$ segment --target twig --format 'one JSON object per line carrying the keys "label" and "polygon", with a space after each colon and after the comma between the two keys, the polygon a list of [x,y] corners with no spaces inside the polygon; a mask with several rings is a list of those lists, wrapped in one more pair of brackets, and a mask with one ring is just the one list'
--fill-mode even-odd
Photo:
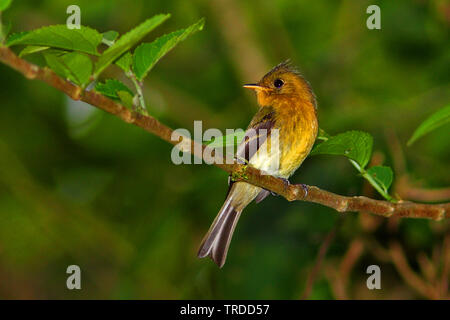
{"label": "twig", "polygon": [[417,262],[418,264],[422,274],[427,281],[431,283],[435,283],[436,279],[437,273],[436,267],[434,265],[426,255],[424,252],[420,252],[417,257]]}
{"label": "twig", "polygon": [[361,238],[357,236],[350,244],[347,251],[341,261],[338,268],[336,266],[338,262],[334,261],[328,265],[326,267],[325,271],[335,297],[339,300],[348,300],[347,290],[347,286],[351,271],[354,267],[357,261],[362,255],[364,252],[364,244]]}
{"label": "twig", "polygon": [[410,287],[414,288],[418,292],[425,297],[432,299],[439,299],[439,291],[425,281],[413,271],[409,265],[404,253],[403,249],[399,243],[395,242],[390,244],[389,251],[394,265],[399,272],[400,275]]}
{"label": "twig", "polygon": [[400,178],[398,183],[396,185],[396,191],[401,197],[415,201],[432,202],[446,201],[446,200],[450,199],[450,188],[443,188],[429,189],[417,187],[413,186],[409,180],[407,175]]}
{"label": "twig", "polygon": [[359,165],[356,161],[352,160],[350,160],[351,163],[360,173],[379,193],[387,200],[391,201],[395,201],[395,199],[390,196],[387,192],[380,187],[380,186],[370,174]]}
{"label": "twig", "polygon": [[355,238],[349,246],[349,247],[341,262],[339,269],[339,279],[342,283],[343,291],[346,288],[351,271],[355,265],[358,259],[363,255],[364,251],[364,242],[359,238]]}
{"label": "twig", "polygon": [[[276,177],[264,174],[259,170],[252,167],[238,164],[225,164],[215,163],[216,166],[232,174],[234,179],[238,181],[245,181],[278,194],[290,201],[298,200],[317,203],[334,209],[340,212],[356,212],[363,211],[386,217],[399,216],[397,217],[425,218],[440,220],[450,217],[450,203],[436,204],[421,204],[410,202],[403,202],[391,203],[387,201],[376,200],[360,196],[353,197],[341,196],[314,186],[294,185],[286,185],[285,181]],[[0,61],[21,73],[28,79],[38,79],[59,90],[75,100],[81,100],[116,116],[128,123],[134,124],[176,146],[180,141],[172,140],[173,130],[152,117],[143,115],[129,110],[124,106],[94,91],[85,91],[68,81],[63,79],[47,68],[41,68],[17,57],[9,48],[0,46]],[[189,152],[202,159],[203,152],[207,147],[197,143],[183,136],[183,144],[182,151]]]}
{"label": "twig", "polygon": [[306,284],[305,289],[301,298],[303,300],[307,300],[312,290],[315,280],[320,269],[324,258],[327,252],[329,247],[334,239],[338,228],[340,227],[342,218],[335,222],[335,226],[332,229],[327,235],[321,245],[318,253],[316,259],[316,261],[308,277]]}

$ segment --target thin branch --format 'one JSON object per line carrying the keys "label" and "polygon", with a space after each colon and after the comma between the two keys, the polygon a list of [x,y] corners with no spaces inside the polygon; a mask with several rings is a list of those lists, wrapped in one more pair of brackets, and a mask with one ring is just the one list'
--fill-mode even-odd
{"label": "thin branch", "polygon": [[314,283],[322,265],[322,263],[329,248],[335,237],[337,231],[341,224],[342,218],[335,222],[335,225],[327,235],[321,245],[318,252],[315,263],[308,277],[305,289],[302,295],[301,300],[307,300],[310,295],[313,288]]}
{"label": "thin branch", "polygon": [[409,286],[413,288],[422,295],[430,299],[439,299],[439,291],[428,283],[426,282],[412,270],[408,262],[404,253],[403,249],[400,244],[396,242],[392,242],[390,245],[389,250],[393,263],[401,276]]}
{"label": "thin branch", "polygon": [[424,278],[430,283],[434,283],[436,282],[437,272],[436,267],[430,260],[424,252],[420,252],[417,257],[417,262],[419,266],[421,272]]}
{"label": "thin branch", "polygon": [[[416,218],[427,218],[435,220],[439,220],[450,217],[450,203],[436,204],[421,204],[403,201],[395,203],[367,198],[362,196],[350,197],[338,195],[314,186],[288,185],[281,179],[263,173],[257,169],[249,166],[237,164],[225,164],[215,163],[216,166],[232,174],[233,179],[250,183],[278,194],[290,201],[298,200],[317,203],[334,209],[340,212],[358,212],[362,211],[386,217],[394,216]],[[173,130],[152,117],[143,115],[129,110],[124,106],[94,91],[85,91],[81,88],[58,76],[48,68],[41,68],[17,57],[9,48],[0,47],[0,61],[21,73],[28,79],[38,79],[59,90],[75,100],[81,100],[116,116],[128,123],[136,125],[170,143],[176,146],[181,141],[172,139]],[[202,159],[203,152],[207,147],[182,136],[183,146],[182,151],[189,152]]]}
{"label": "thin branch", "polygon": [[364,254],[364,250],[365,248],[363,240],[361,238],[357,238],[352,241],[350,245],[339,266],[339,278],[342,282],[342,286],[344,290],[346,289],[350,276],[351,271],[354,267],[359,258]]}

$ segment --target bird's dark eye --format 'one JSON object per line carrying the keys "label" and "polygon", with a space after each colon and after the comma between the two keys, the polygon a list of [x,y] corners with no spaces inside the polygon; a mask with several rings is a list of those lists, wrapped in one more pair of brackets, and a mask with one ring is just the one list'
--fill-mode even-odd
{"label": "bird's dark eye", "polygon": [[280,88],[284,85],[284,81],[280,79],[276,79],[274,82],[274,86],[277,88]]}

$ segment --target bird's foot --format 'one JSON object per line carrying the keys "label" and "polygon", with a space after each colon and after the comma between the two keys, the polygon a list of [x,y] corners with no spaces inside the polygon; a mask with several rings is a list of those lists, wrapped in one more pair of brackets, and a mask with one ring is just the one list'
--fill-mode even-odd
{"label": "bird's foot", "polygon": [[[286,188],[288,188],[290,184],[289,180],[285,178],[281,178],[279,179],[283,180],[285,187]],[[278,196],[280,195],[276,193],[271,191],[271,194],[274,196]]]}
{"label": "bird's foot", "polygon": [[308,195],[308,186],[305,184],[300,184],[304,191],[304,197],[305,199]]}

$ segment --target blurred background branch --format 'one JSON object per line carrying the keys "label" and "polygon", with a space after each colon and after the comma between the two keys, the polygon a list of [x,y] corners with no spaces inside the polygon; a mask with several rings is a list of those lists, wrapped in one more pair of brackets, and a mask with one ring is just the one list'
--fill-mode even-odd
{"label": "blurred background branch", "polygon": [[[339,218],[326,207],[300,201],[289,203],[281,197],[270,197],[261,204],[249,206],[238,227],[226,267],[219,272],[213,265],[195,258],[200,240],[223,199],[228,173],[222,170],[207,170],[202,166],[174,166],[170,160],[170,145],[87,104],[67,98],[43,83],[26,81],[14,71],[0,63],[0,111],[2,172],[0,178],[0,298],[148,298],[289,299],[302,297],[313,269],[321,261],[308,295],[308,299],[412,299],[448,296],[448,251],[449,220],[383,218],[362,211],[356,215],[346,215],[322,259],[317,259],[323,243]],[[172,52],[158,64],[144,84],[144,93],[150,114],[173,128],[192,128],[193,120],[203,119],[205,127],[226,128],[245,127],[255,111],[256,102],[240,88],[242,84],[256,80],[272,66],[288,58],[297,65],[312,85],[319,101],[319,123],[331,135],[351,128],[369,132],[375,140],[373,164],[394,166],[395,172],[392,193],[405,200],[429,203],[448,201],[446,186],[450,185],[450,153],[447,125],[406,148],[406,143],[414,130],[426,117],[450,101],[448,34],[450,25],[449,3],[441,0],[419,1],[269,1],[186,1],[176,0],[147,2],[143,0],[76,0],[20,0],[1,16],[5,26],[12,20],[12,33],[66,22],[68,5],[78,4],[81,8],[82,23],[103,31],[115,30],[122,34],[156,13],[171,12],[172,18],[145,41],[149,41],[205,16],[207,23],[204,30]],[[345,159],[320,157],[306,160],[292,180],[349,195],[361,195],[377,199],[373,188],[358,177]],[[399,243],[409,267],[429,291],[420,291],[401,275],[390,255],[390,243]],[[65,289],[66,269],[69,264],[80,264],[83,276],[83,290],[75,292]],[[373,3],[381,7],[382,30],[367,30],[365,9]],[[366,267],[373,264],[379,265],[382,273],[382,290],[369,290],[366,286]],[[104,75],[133,85],[120,77],[120,70],[111,67]],[[36,65],[46,64],[34,54],[26,58]],[[400,171],[396,164],[399,155],[405,160]],[[395,150],[391,130],[395,133],[399,148]]]}

